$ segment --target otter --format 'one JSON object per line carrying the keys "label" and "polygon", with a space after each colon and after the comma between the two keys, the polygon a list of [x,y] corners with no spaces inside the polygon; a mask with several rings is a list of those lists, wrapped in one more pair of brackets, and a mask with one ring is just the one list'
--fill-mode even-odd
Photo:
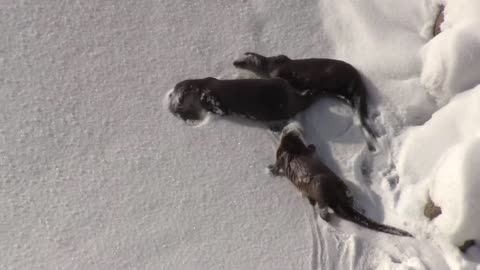
{"label": "otter", "polygon": [[307,93],[301,93],[289,85],[287,81],[279,78],[267,79],[251,79],[221,80],[210,77],[200,79],[192,79],[179,82],[168,95],[169,108],[170,112],[184,120],[202,120],[206,113],[210,113],[222,116],[237,116],[266,123],[273,131],[280,131],[287,121],[296,114],[304,110],[314,102],[314,98]]}
{"label": "otter", "polygon": [[319,210],[319,214],[323,220],[329,222],[330,214],[327,209],[330,208],[339,216],[345,219],[370,229],[395,235],[413,237],[410,233],[402,230],[378,223],[368,218],[353,208],[353,198],[350,191],[345,183],[319,159],[315,155],[315,146],[312,144],[306,145],[303,136],[303,129],[298,122],[292,122],[285,127],[281,133],[280,142],[276,154],[276,161],[273,165],[269,165],[268,168],[273,175],[278,176],[282,175],[287,177],[302,193],[309,201],[312,206],[318,205]]}
{"label": "otter", "polygon": [[351,65],[343,61],[332,59],[321,58],[299,59],[291,59],[284,55],[268,57],[252,52],[246,52],[244,56],[234,61],[233,64],[236,68],[250,71],[262,78],[282,78],[288,81],[291,86],[301,92],[308,91],[310,95],[315,96],[322,94],[330,95],[339,98],[348,104],[356,111],[363,128],[369,150],[375,150],[374,144],[379,135],[372,128],[369,120],[369,116],[367,100],[367,90],[362,80],[359,72]]}

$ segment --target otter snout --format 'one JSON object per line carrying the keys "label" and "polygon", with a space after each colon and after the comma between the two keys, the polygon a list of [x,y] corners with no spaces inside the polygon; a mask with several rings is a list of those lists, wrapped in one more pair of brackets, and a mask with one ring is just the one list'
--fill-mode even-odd
{"label": "otter snout", "polygon": [[171,103],[170,103],[169,107],[169,111],[175,116],[180,118],[185,121],[194,121],[201,120],[204,118],[204,114],[202,110],[192,107],[185,106],[181,104]]}
{"label": "otter snout", "polygon": [[181,108],[180,103],[180,96],[176,90],[176,89],[169,91],[168,95],[167,93],[168,107],[169,111],[173,114],[177,114],[178,113],[180,108]]}
{"label": "otter snout", "polygon": [[263,66],[266,59],[267,58],[263,56],[255,53],[250,52],[246,52],[245,54],[238,58],[239,59],[234,60],[233,65],[238,68],[245,69],[257,69]]}

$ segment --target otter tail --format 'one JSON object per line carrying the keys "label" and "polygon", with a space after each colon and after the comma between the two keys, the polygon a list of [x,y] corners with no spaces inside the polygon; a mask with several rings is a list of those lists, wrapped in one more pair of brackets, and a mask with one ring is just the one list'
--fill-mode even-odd
{"label": "otter tail", "polygon": [[411,234],[405,231],[389,226],[378,223],[368,218],[350,206],[337,206],[334,210],[336,214],[345,219],[370,229],[390,234],[395,235],[402,236],[413,237]]}
{"label": "otter tail", "polygon": [[353,105],[356,110],[361,124],[364,130],[367,134],[366,138],[369,149],[374,149],[376,148],[372,145],[376,142],[376,138],[378,138],[378,134],[372,129],[369,117],[367,98],[367,92],[365,87],[363,83],[359,80],[355,91],[355,95],[353,98]]}

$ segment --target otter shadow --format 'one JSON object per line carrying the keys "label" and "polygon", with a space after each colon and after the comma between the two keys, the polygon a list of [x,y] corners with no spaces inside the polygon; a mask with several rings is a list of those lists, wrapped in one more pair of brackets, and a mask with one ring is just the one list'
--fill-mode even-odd
{"label": "otter shadow", "polygon": [[473,245],[468,248],[465,252],[465,258],[470,261],[476,263],[480,263],[480,246],[479,244],[474,242]]}
{"label": "otter shadow", "polygon": [[265,129],[274,133],[280,134],[280,132],[284,126],[288,124],[288,120],[270,121],[267,122],[263,121],[258,121],[249,119],[244,117],[232,115],[226,116],[221,116],[209,114],[207,117],[208,119],[207,123],[211,121],[226,121],[238,125],[252,128],[256,128]]}
{"label": "otter shadow", "polygon": [[[347,184],[353,195],[356,208],[361,211],[368,210],[366,215],[375,220],[381,221],[384,217],[384,211],[381,202],[381,198],[369,188],[370,183],[367,178],[360,181],[356,181],[352,179],[347,179],[343,176],[342,171],[333,154],[329,142],[344,144],[361,144],[365,142],[360,125],[354,125],[354,119],[355,115],[350,106],[347,105],[335,98],[326,97],[319,100],[303,113],[299,114],[296,118],[303,125],[305,133],[305,139],[308,144],[314,144],[316,147],[316,152],[321,161],[342,179]],[[353,170],[358,171],[364,170],[361,166],[365,165],[363,161],[369,161],[370,152],[365,147],[362,153],[353,158],[358,159],[355,162]],[[366,168],[367,171],[372,168]],[[355,172],[354,175],[359,175]]]}
{"label": "otter shadow", "polygon": [[[380,115],[380,113],[378,109],[378,104],[380,104],[382,98],[381,97],[381,92],[379,88],[373,83],[373,81],[368,78],[367,78],[362,75],[362,80],[367,90],[368,94],[367,103],[368,101],[368,107],[370,122],[374,124],[376,118]],[[376,126],[372,127],[375,129],[380,136],[385,133],[385,130]]]}
{"label": "otter shadow", "polygon": [[296,119],[301,122],[305,132],[305,138],[308,143],[316,145],[317,151],[320,155],[322,161],[331,169],[336,173],[340,173],[340,169],[331,152],[329,142],[345,144],[357,144],[363,142],[364,140],[359,127],[354,127],[354,115],[352,109],[341,101],[335,98],[330,97],[326,97],[320,99],[309,107],[308,109],[297,116]]}

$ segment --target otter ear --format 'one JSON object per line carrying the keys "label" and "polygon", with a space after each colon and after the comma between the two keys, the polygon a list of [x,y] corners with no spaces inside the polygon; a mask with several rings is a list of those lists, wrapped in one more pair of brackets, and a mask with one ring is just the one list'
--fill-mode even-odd
{"label": "otter ear", "polygon": [[307,147],[308,151],[310,154],[315,153],[316,149],[315,145],[311,144],[310,143]]}

